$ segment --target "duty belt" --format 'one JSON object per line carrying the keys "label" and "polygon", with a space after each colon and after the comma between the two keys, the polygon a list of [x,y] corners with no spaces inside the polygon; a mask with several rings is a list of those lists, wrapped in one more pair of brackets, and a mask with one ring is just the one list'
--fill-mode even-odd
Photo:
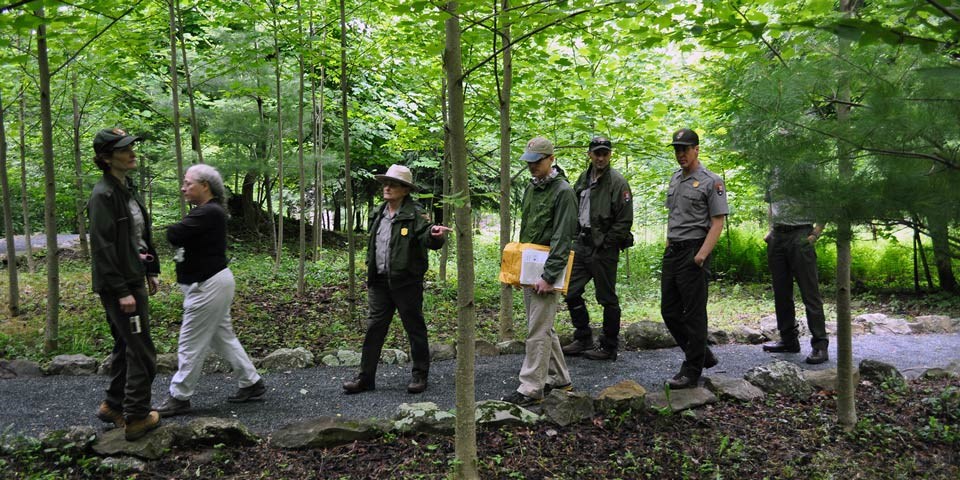
{"label": "duty belt", "polygon": [[810,224],[803,224],[801,225],[775,225],[773,229],[776,232],[785,233],[803,229],[811,229],[814,227]]}
{"label": "duty belt", "polygon": [[676,241],[670,241],[670,246],[669,244],[668,250],[679,251],[688,249],[697,248],[702,245],[705,239],[701,237],[701,239],[684,240]]}

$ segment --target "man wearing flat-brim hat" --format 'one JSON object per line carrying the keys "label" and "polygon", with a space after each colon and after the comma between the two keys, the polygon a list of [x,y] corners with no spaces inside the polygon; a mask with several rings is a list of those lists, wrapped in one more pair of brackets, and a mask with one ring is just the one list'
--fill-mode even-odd
{"label": "man wearing flat-brim hat", "polygon": [[409,339],[412,362],[412,377],[407,387],[408,393],[421,393],[426,389],[430,362],[427,329],[422,311],[424,275],[428,268],[428,248],[436,250],[442,247],[450,228],[432,223],[424,208],[408,195],[416,188],[410,168],[394,164],[383,174],[374,176],[383,186],[382,195],[385,202],[371,213],[366,263],[368,268],[368,296],[369,316],[363,345],[360,372],[354,380],[343,383],[345,394],[353,394],[375,389],[375,376],[383,345],[394,313],[398,312]]}

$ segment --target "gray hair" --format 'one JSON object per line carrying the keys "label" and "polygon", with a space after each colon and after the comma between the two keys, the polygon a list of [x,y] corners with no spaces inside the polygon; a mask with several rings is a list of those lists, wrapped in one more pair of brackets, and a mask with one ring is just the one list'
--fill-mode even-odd
{"label": "gray hair", "polygon": [[225,210],[227,207],[227,194],[222,177],[218,171],[212,166],[205,164],[195,164],[188,168],[185,175],[192,172],[196,180],[206,182],[209,186],[213,196],[213,200],[220,204]]}

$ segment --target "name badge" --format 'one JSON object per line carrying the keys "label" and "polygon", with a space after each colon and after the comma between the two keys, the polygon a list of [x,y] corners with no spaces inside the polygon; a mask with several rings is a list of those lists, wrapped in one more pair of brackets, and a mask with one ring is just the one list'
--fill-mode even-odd
{"label": "name badge", "polygon": [[402,236],[407,236],[408,234],[408,228],[404,227],[400,230],[401,237]]}

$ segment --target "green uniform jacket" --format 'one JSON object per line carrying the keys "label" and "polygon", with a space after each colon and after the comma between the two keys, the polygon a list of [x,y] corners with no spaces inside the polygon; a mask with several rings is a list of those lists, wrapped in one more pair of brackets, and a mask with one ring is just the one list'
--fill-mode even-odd
{"label": "green uniform jacket", "polygon": [[526,187],[522,203],[522,216],[519,238],[520,242],[550,246],[550,252],[541,278],[551,285],[561,276],[567,264],[577,226],[577,214],[576,201],[573,189],[569,184],[562,169],[555,167],[559,175],[538,185],[532,182]]}
{"label": "green uniform jacket", "polygon": [[[404,200],[394,219],[391,230],[388,283],[392,289],[416,282],[422,282],[428,267],[428,249],[438,250],[443,246],[445,239],[441,237],[435,237],[430,234],[433,223],[429,221],[426,210],[417,202],[408,196]],[[368,269],[368,280],[378,275],[376,264],[376,238],[383,212],[387,205],[383,203],[369,215],[369,236],[366,261]]]}
{"label": "green uniform jacket", "polygon": [[[604,249],[610,248],[625,249],[633,244],[633,238],[630,232],[633,220],[632,195],[628,182],[616,169],[607,168],[590,191],[590,217],[591,233],[593,244]],[[590,186],[590,178],[593,167],[592,165],[580,175],[574,187],[576,199],[579,201],[582,192]]]}
{"label": "green uniform jacket", "polygon": [[[145,208],[139,198],[132,180],[128,178],[125,185],[121,184],[120,180],[108,173],[104,173],[103,177],[94,187],[87,206],[90,223],[90,237],[92,261],[92,277],[93,291],[123,297],[131,294],[133,289],[144,286],[145,275],[159,275],[160,269],[158,258],[151,236],[151,223]],[[143,239],[147,245],[147,253],[153,256],[153,261],[145,263],[140,259],[136,241],[133,223],[128,205],[131,198],[135,199],[145,221]]]}

